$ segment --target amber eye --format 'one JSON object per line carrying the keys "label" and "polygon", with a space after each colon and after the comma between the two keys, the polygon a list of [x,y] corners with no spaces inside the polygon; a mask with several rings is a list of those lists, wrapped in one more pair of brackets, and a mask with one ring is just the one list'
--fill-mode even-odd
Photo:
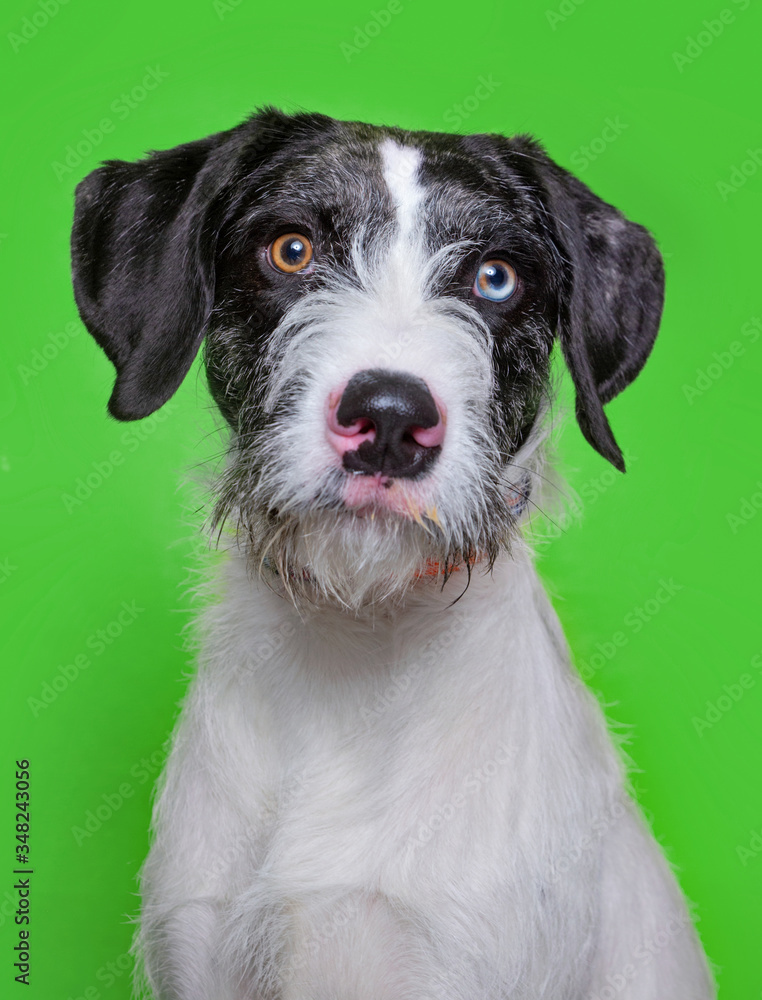
{"label": "amber eye", "polygon": [[274,240],[268,248],[268,259],[272,266],[278,270],[287,273],[294,273],[306,270],[312,260],[313,254],[312,244],[306,236],[298,233],[287,233]]}

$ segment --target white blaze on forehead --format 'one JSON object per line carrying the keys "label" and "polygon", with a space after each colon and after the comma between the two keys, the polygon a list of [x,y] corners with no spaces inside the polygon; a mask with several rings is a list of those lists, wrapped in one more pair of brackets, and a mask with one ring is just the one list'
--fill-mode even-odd
{"label": "white blaze on forehead", "polygon": [[414,148],[399,145],[395,140],[387,139],[380,146],[383,168],[383,178],[395,204],[399,229],[400,242],[407,242],[415,232],[415,226],[424,194],[424,190],[418,181],[418,172],[422,159],[421,152]]}

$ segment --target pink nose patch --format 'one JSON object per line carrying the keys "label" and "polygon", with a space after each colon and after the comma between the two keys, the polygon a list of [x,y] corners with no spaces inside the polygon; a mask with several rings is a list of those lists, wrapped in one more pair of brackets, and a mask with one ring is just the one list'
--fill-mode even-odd
{"label": "pink nose patch", "polygon": [[375,439],[375,425],[369,418],[362,418],[347,427],[339,424],[336,415],[343,393],[343,389],[333,391],[329,394],[326,417],[327,421],[327,440],[341,457],[347,451],[355,450],[365,441]]}
{"label": "pink nose patch", "polygon": [[[337,414],[343,394],[343,388],[332,391],[329,395],[326,410],[326,435],[329,442],[339,456],[343,456],[346,452],[355,451],[365,442],[374,442],[378,433],[375,422],[370,417],[361,417],[346,426],[338,423]],[[441,446],[445,438],[446,418],[444,405],[436,399],[439,421],[431,427],[409,426],[405,433],[418,445],[423,448],[435,448]]]}

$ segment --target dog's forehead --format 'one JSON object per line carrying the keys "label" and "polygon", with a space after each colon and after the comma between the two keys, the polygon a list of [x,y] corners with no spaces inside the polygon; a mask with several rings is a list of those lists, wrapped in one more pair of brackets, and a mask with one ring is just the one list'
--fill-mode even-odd
{"label": "dog's forehead", "polygon": [[397,220],[400,225],[416,224],[466,237],[500,222],[521,217],[525,223],[531,214],[531,203],[522,184],[505,163],[497,171],[494,158],[468,148],[463,137],[444,133],[413,132],[343,123],[340,132],[314,138],[306,147],[302,141],[281,150],[267,189],[267,200],[305,204],[317,212],[330,212],[335,221],[360,222]]}

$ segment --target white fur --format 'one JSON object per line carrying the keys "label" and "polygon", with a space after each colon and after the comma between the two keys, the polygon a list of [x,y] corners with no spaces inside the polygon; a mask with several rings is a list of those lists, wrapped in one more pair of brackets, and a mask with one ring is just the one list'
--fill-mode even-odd
{"label": "white fur", "polygon": [[458,604],[432,580],[419,583],[402,607],[359,619],[326,607],[303,613],[249,575],[239,555],[229,559],[224,602],[206,616],[203,663],[179,727],[156,816],[156,838],[144,875],[143,941],[152,944],[180,955],[165,996],[192,1000],[261,997],[306,998],[574,998],[603,997],[610,978],[627,983],[615,996],[635,1000],[706,1000],[712,993],[687,912],[667,865],[625,793],[622,771],[596,704],[570,669],[560,629],[525,552],[500,560],[492,575],[477,574]]}
{"label": "white fur", "polygon": [[407,242],[415,239],[416,220],[420,218],[420,208],[425,192],[418,182],[416,176],[421,163],[421,152],[412,147],[404,147],[391,140],[386,140],[380,147],[383,166],[383,178],[395,204],[398,226],[397,244],[402,247]]}
{"label": "white fur", "polygon": [[[222,581],[223,598],[203,617],[200,668],[182,713],[154,815],[154,842],[143,873],[143,909],[139,945],[151,989],[164,1000],[708,1000],[714,992],[677,883],[626,791],[626,778],[597,704],[574,674],[559,625],[537,578],[528,549],[516,541],[491,572],[458,570],[443,589],[441,577],[413,578],[438,546],[411,514],[369,520],[313,507],[341,463],[324,437],[325,401],[331,391],[362,368],[385,367],[421,376],[448,408],[447,434],[440,458],[422,483],[398,482],[402,504],[419,513],[435,506],[446,541],[485,516],[480,500],[495,466],[494,444],[483,428],[492,385],[488,334],[474,309],[438,298],[431,289],[462,248],[446,247],[433,262],[422,260],[418,236],[423,194],[417,180],[418,153],[388,141],[381,149],[384,175],[397,210],[397,226],[370,260],[354,247],[355,279],[342,275],[292,308],[274,334],[267,359],[269,406],[292,398],[294,408],[268,432],[262,482],[278,508],[301,520],[292,558],[316,577],[315,603],[288,601],[288,579],[252,574],[247,549],[232,546]],[[540,438],[534,435],[516,460],[532,466]],[[507,491],[516,470],[507,469],[502,484]]]}

